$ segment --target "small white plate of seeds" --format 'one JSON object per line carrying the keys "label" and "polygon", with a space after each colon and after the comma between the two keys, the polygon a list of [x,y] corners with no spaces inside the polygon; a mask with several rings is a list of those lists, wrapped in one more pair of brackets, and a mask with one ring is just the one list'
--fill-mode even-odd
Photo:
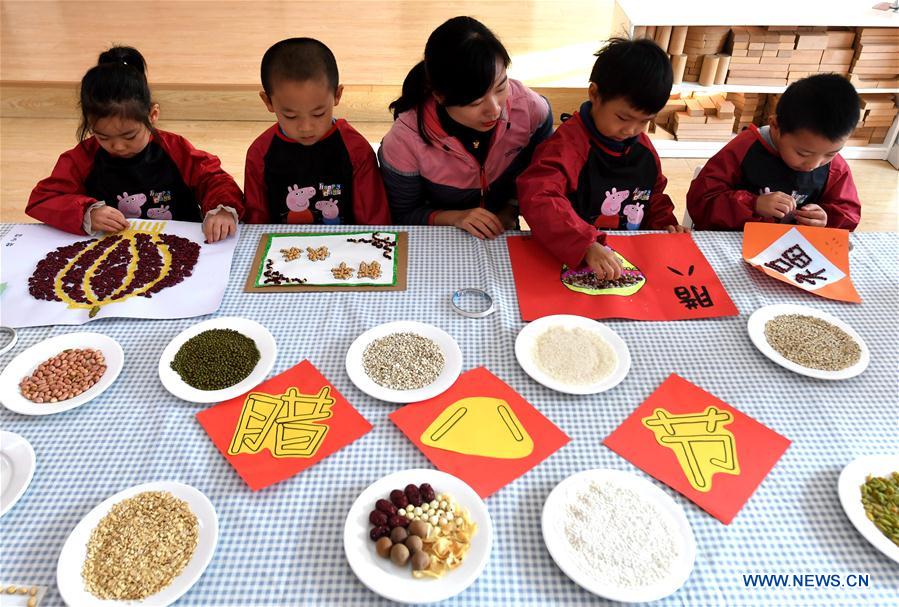
{"label": "small white plate of seeds", "polygon": [[437,396],[451,387],[461,373],[462,353],[457,343],[448,333],[434,326],[414,321],[398,321],[379,325],[363,333],[351,345],[346,356],[346,368],[351,381],[366,394],[383,401],[403,404],[425,400]]}
{"label": "small white plate of seeds", "polygon": [[776,363],[798,374],[825,380],[842,380],[857,376],[865,370],[870,360],[870,353],[863,339],[845,322],[818,309],[794,304],[776,304],[760,308],[751,315],[748,322],[748,333],[753,343],[763,354]]}
{"label": "small white plate of seeds", "polygon": [[523,370],[534,380],[553,390],[564,393],[582,395],[599,393],[610,389],[619,384],[629,372],[631,361],[628,345],[616,332],[606,325],[591,319],[575,315],[552,315],[532,321],[520,331],[515,344],[515,355]]}
{"label": "small white plate of seeds", "polygon": [[[69,410],[86,403],[98,396],[114,382],[123,367],[124,355],[121,346],[111,337],[99,333],[87,332],[69,333],[44,340],[20,353],[0,374],[0,402],[8,409],[24,415],[49,415]],[[21,386],[22,380],[34,376],[41,365],[51,359],[67,355],[66,349],[80,356],[86,351],[100,351],[105,367],[100,374],[86,379],[89,389],[65,399],[66,390],[75,391],[79,388],[60,387],[65,394],[58,394],[57,402],[53,402],[46,394],[33,400],[26,397]],[[63,369],[67,364],[73,369],[83,370],[79,359],[59,360]],[[47,384],[49,390],[54,387],[59,378],[55,377]]]}
{"label": "small white plate of seeds", "polygon": [[218,539],[218,521],[214,507],[207,497],[193,486],[171,481],[158,481],[135,486],[113,495],[94,508],[80,521],[67,538],[59,557],[57,569],[57,585],[62,598],[69,607],[94,606],[122,607],[138,605],[145,607],[165,607],[175,602],[199,580],[213,557]]}

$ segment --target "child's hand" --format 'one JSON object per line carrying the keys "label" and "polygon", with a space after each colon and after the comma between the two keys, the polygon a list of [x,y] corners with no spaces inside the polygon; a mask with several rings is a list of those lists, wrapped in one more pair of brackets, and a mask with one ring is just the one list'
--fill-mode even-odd
{"label": "child's hand", "polygon": [[504,228],[501,220],[494,213],[482,208],[478,207],[476,208],[460,211],[447,211],[454,214],[450,216],[452,220],[452,224],[456,227],[464,230],[476,237],[482,239],[492,239],[504,232]]}
{"label": "child's hand", "polygon": [[121,211],[113,207],[103,205],[90,211],[90,222],[92,231],[112,232],[116,232],[129,228],[129,223]]}
{"label": "child's hand", "polygon": [[795,200],[789,195],[782,192],[772,192],[758,196],[755,207],[755,213],[762,217],[772,217],[777,219],[781,219],[794,211],[796,207]]}
{"label": "child's hand", "polygon": [[214,243],[220,241],[235,233],[236,229],[236,223],[232,214],[228,211],[221,210],[211,215],[207,216],[203,224],[203,231],[207,243]]}
{"label": "child's hand", "polygon": [[808,204],[796,210],[794,214],[797,224],[811,226],[826,227],[827,223],[827,214],[820,206],[813,204]]}
{"label": "child's hand", "polygon": [[690,233],[692,229],[678,224],[675,225],[670,225],[665,228],[668,233]]}
{"label": "child's hand", "polygon": [[598,243],[594,243],[588,249],[584,259],[588,265],[600,279],[608,280],[612,280],[620,278],[622,270],[622,266],[613,252],[606,247]]}

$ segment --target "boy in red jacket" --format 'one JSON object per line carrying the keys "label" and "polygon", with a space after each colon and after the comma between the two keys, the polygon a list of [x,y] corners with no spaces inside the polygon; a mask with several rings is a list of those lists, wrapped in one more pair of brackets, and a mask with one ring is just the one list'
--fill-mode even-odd
{"label": "boy in red jacket", "polygon": [[672,70],[667,56],[652,40],[613,39],[599,52],[590,77],[589,100],[546,141],[537,148],[531,166],[516,180],[521,212],[531,228],[533,237],[567,266],[576,267],[584,262],[603,280],[620,278],[621,266],[611,250],[604,246],[606,229],[662,229],[672,232],[684,230],[674,217],[672,200],[663,192],[668,181],[662,173],[659,158],[644,130],[647,124],[668,100],[672,83]]}
{"label": "boy in red jacket", "polygon": [[325,44],[310,38],[291,38],[275,43],[263,56],[261,67],[262,90],[259,95],[270,112],[275,114],[277,121],[254,141],[247,153],[245,173],[246,223],[333,224],[391,224],[384,186],[373,149],[362,135],[342,119],[333,120],[333,109],[339,102],[344,88],[339,83],[336,59]]}
{"label": "boy in red jacket", "polygon": [[854,87],[844,78],[835,74],[820,74],[797,81],[790,85],[780,98],[770,124],[759,128],[752,124],[707,162],[688,190],[687,207],[697,229],[742,230],[746,222],[754,221],[789,223],[854,230],[860,221],[861,206],[849,167],[839,153],[858,122],[860,102]]}

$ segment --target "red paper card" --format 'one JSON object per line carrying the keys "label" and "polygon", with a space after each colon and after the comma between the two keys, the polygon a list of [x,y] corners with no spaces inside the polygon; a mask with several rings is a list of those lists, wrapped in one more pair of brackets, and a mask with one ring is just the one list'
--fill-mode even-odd
{"label": "red paper card", "polygon": [[729,524],[792,442],[676,374],[672,374],[611,434],[605,439],[604,444],[649,474],[672,487],[725,524]]}
{"label": "red paper card", "polygon": [[860,303],[861,299],[850,278],[848,231],[841,229],[755,222],[745,224],[742,251],[744,260],[764,273],[778,280],[825,298]]}
{"label": "red paper card", "polygon": [[255,491],[290,477],[311,466],[367,433],[372,427],[340,394],[309,361],[304,360],[292,368],[258,386],[252,391],[197,413],[196,417],[216,446],[247,484]]}
{"label": "red paper card", "polygon": [[391,419],[437,468],[464,480],[482,497],[487,497],[540,463],[571,439],[510,387],[485,368],[480,367],[462,374],[448,391],[432,399],[408,405],[390,414]]}
{"label": "red paper card", "polygon": [[594,319],[611,318],[626,318],[640,320],[671,320],[694,319],[736,315],[738,311],[714,271],[689,234],[648,234],[632,236],[608,236],[607,245],[616,252],[633,284],[625,287],[593,289],[579,285],[581,276],[590,270],[585,266],[569,271],[529,236],[507,238],[507,242],[522,319],[528,321],[554,314],[574,314]]}

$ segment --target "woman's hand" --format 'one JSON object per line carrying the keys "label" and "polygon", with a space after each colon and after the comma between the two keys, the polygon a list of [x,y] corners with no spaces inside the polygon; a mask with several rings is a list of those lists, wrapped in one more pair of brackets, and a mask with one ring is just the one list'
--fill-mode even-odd
{"label": "woman's hand", "polygon": [[470,209],[455,211],[450,210],[438,212],[433,223],[440,225],[451,225],[463,230],[480,239],[493,239],[504,232],[503,223],[495,214],[480,207]]}

